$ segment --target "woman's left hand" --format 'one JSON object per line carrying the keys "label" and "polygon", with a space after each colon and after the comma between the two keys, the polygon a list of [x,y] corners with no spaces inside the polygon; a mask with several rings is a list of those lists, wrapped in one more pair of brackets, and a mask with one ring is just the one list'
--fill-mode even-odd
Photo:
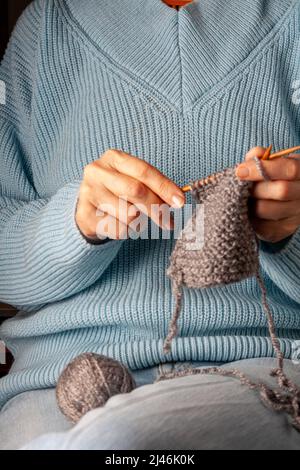
{"label": "woman's left hand", "polygon": [[255,182],[252,190],[253,204],[253,213],[251,219],[257,235],[261,240],[274,243],[282,241],[295,233],[300,225],[300,155],[292,155],[288,157],[271,160],[262,162],[263,168],[271,181],[266,181],[259,172],[256,164],[253,160],[253,156],[262,157],[266,149],[259,147],[255,147],[246,156],[246,162],[238,166],[237,175],[241,180],[247,180]]}

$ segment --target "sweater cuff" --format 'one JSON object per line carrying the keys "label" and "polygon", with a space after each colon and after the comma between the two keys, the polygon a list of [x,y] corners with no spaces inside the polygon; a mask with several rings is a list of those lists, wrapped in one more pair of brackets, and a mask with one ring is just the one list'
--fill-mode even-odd
{"label": "sweater cuff", "polygon": [[260,255],[263,261],[275,262],[277,266],[277,264],[282,262],[286,264],[287,260],[294,261],[297,265],[300,270],[300,227],[295,233],[295,234],[277,243],[272,243],[260,241]]}
{"label": "sweater cuff", "polygon": [[294,235],[287,238],[279,242],[274,243],[262,241],[260,241],[260,249],[261,247],[262,252],[273,254],[278,253],[287,247],[289,243],[295,235],[294,233]]}

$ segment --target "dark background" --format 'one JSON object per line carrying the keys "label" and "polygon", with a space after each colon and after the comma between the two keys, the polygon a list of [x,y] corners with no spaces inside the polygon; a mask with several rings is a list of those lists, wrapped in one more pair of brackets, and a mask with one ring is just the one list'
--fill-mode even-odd
{"label": "dark background", "polygon": [[22,12],[25,7],[29,4],[31,0],[0,0],[0,60],[2,59],[4,52],[6,48],[9,37],[18,18]]}
{"label": "dark background", "polygon": [[[32,0],[0,0],[0,60],[1,62],[4,53],[11,33],[18,18],[24,9]],[[0,325],[3,320],[12,316],[16,312],[11,307],[4,305],[0,303]],[[7,351],[7,365],[0,365],[0,378],[7,373],[11,365],[12,361],[12,358]]]}

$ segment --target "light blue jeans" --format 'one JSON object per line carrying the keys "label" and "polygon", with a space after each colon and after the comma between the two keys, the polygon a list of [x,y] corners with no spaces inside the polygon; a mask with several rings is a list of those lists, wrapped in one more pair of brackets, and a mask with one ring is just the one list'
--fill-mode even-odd
{"label": "light blue jeans", "polygon": [[[74,427],[61,415],[56,405],[54,389],[30,392],[17,396],[7,404],[0,414],[0,449],[24,449],[119,450],[219,450],[256,450],[260,449],[277,450],[300,450],[300,435],[288,422],[289,418],[282,414],[275,413],[264,406],[256,393],[241,385],[238,380],[216,376],[189,376],[152,384],[162,371],[172,371],[188,364],[176,363],[139,371],[134,373],[138,388],[130,394],[116,396],[110,399],[104,407],[90,412]],[[234,367],[238,368],[246,373],[253,379],[272,384],[274,380],[269,377],[270,369],[276,365],[274,359],[255,359],[234,363]],[[290,361],[286,361],[286,370],[290,377],[300,385],[300,367],[295,365]],[[226,364],[221,367],[232,368],[233,364]],[[191,364],[200,367],[200,363]]]}

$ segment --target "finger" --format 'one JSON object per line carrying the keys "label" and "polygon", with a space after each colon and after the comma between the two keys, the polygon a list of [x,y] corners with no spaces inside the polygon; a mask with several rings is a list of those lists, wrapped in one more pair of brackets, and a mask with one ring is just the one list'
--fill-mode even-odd
{"label": "finger", "polygon": [[290,154],[292,155],[288,155],[282,158],[289,159],[293,159],[300,160],[300,154]]}
{"label": "finger", "polygon": [[184,207],[185,199],[184,194],[179,187],[157,169],[148,163],[138,158],[119,151],[110,151],[100,160],[105,165],[117,171],[122,174],[129,176],[140,181],[154,192],[158,197],[171,206],[178,208]]}
{"label": "finger", "polygon": [[159,211],[160,203],[164,204],[155,197],[157,202],[157,207],[155,211],[155,205],[150,202],[146,206],[145,201],[141,204],[135,205],[117,196],[106,189],[102,190],[94,191],[91,200],[94,206],[98,208],[98,210],[108,214],[119,220],[124,224],[128,226],[136,219],[139,218],[141,213],[150,218],[159,226],[163,229],[169,230],[173,230],[173,222],[170,217],[163,217],[163,214]]}
{"label": "finger", "polygon": [[251,193],[254,198],[261,199],[265,199],[279,201],[290,201],[297,200],[300,205],[300,181],[281,181],[279,180],[270,182],[268,181],[259,182],[253,185]]}
{"label": "finger", "polygon": [[[261,161],[262,168],[264,173],[272,180],[278,180],[295,181],[300,179],[300,162],[299,158],[280,158],[270,161]],[[250,181],[264,181],[264,177],[258,167],[256,162],[251,160],[238,166],[236,174],[240,179]]]}
{"label": "finger", "polygon": [[[99,165],[90,177],[90,182],[95,192],[94,203],[100,204],[101,200],[105,200],[103,195],[106,191],[110,192],[119,199],[127,201],[137,207],[139,211],[149,217],[158,225],[165,229],[169,230],[173,228],[172,221],[167,217],[162,217],[159,209],[163,208],[165,214],[166,210],[164,201],[162,200],[146,186],[139,181],[133,178],[113,171]],[[102,184],[98,184],[100,180]]]}
{"label": "finger", "polygon": [[99,239],[103,239],[108,238],[112,240],[122,240],[128,238],[128,225],[124,224],[119,220],[108,214],[104,215],[106,216],[98,217],[94,218],[95,230],[96,234]]}
{"label": "finger", "polygon": [[296,217],[300,215],[300,206],[299,201],[280,202],[276,201],[268,200],[254,200],[253,202],[252,210],[255,217],[267,220],[271,220],[278,221],[288,218]]}
{"label": "finger", "polygon": [[100,214],[101,211],[121,221],[123,224],[128,225],[136,218],[138,217],[138,210],[136,207],[136,215],[132,208],[135,207],[128,202],[119,198],[115,195],[105,188],[96,188],[89,192],[91,193],[89,194],[90,201]]}
{"label": "finger", "polygon": [[120,221],[116,220],[115,224],[112,224],[111,216],[107,214],[103,214],[99,215],[97,212],[97,208],[89,202],[82,203],[82,202],[78,204],[76,216],[76,222],[82,233],[88,238],[95,240],[101,239],[102,240],[107,238],[114,239],[120,239],[122,234],[126,235],[127,231],[127,226]]}
{"label": "finger", "polygon": [[253,148],[246,154],[245,159],[246,161],[253,160],[254,157],[262,158],[266,150],[266,148],[259,146]]}
{"label": "finger", "polygon": [[258,237],[262,240],[274,243],[278,242],[294,234],[298,228],[300,223],[299,217],[285,219],[281,225],[276,221],[272,221],[256,218],[252,219],[252,224],[255,231]]}

